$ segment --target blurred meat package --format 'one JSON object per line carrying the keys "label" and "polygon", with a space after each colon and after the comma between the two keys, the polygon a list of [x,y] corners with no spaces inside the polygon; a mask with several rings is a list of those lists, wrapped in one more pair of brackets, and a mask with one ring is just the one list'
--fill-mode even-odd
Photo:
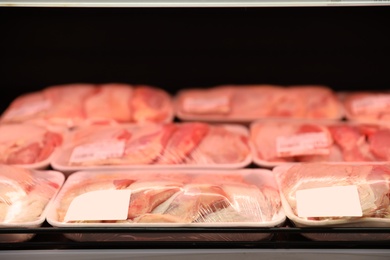
{"label": "blurred meat package", "polygon": [[46,127],[29,124],[0,124],[0,163],[3,164],[18,165],[26,168],[35,169],[44,169],[50,165],[50,161],[54,153],[63,144],[63,136],[66,132],[65,129],[50,127]]}
{"label": "blurred meat package", "polygon": [[187,120],[201,120],[225,122],[249,122],[257,119],[266,118],[299,118],[322,119],[337,120],[341,119],[343,115],[340,102],[334,92],[329,88],[325,86],[308,85],[300,86],[291,86],[285,87],[273,85],[230,85],[201,89],[186,89],[178,93],[175,102],[175,113],[180,119]]}
{"label": "blurred meat package", "polygon": [[69,172],[84,169],[90,169],[133,168],[146,168],[150,167],[169,168],[181,166],[187,168],[195,167],[206,168],[241,168],[251,163],[251,153],[248,130],[240,125],[213,125],[194,122],[192,123],[179,123],[136,125],[98,125],[82,127],[72,132],[67,142],[53,160],[51,165],[56,169]]}
{"label": "blurred meat package", "polygon": [[325,122],[312,122],[305,120],[260,120],[251,124],[250,131],[250,136],[253,146],[253,159],[256,164],[272,167],[283,163],[302,162],[382,162],[390,160],[390,128],[383,126],[342,122],[335,123]]}
{"label": "blurred meat package", "polygon": [[[128,227],[130,234],[69,234],[70,238],[81,241],[92,240],[174,240],[178,241],[187,240],[204,241],[213,240],[248,240],[264,238],[270,234],[244,234],[238,233],[232,234],[194,233],[190,235],[185,233],[167,233],[131,234],[131,227],[240,227],[244,226],[255,227],[270,227],[282,224],[286,218],[281,210],[281,203],[275,180],[271,172],[266,170],[246,170],[226,171],[216,170],[175,170],[106,172],[102,171],[96,172],[86,171],[73,173],[68,179],[50,211],[47,219],[50,224],[57,227]],[[123,204],[124,214],[120,208],[116,216],[108,216],[105,212],[100,210],[100,206],[95,209],[89,199],[101,200],[96,197],[99,192],[108,202],[100,201],[95,205],[113,204],[109,201],[108,196],[114,196],[118,202],[122,200],[122,194],[126,199]],[[78,207],[86,208],[89,204],[93,206],[86,213],[79,211]]]}
{"label": "blurred meat package", "polygon": [[14,122],[43,122],[71,127],[92,123],[124,123],[135,122],[139,123],[150,122],[160,123],[161,122],[171,122],[173,119],[173,109],[170,95],[162,89],[150,86],[138,85],[134,86],[126,84],[114,83],[96,85],[94,84],[73,84],[53,86],[48,87],[40,91],[23,95],[15,99],[6,110],[1,117],[1,122],[5,123]]}
{"label": "blurred meat package", "polygon": [[[282,165],[273,169],[280,190],[282,201],[287,217],[300,227],[390,227],[390,164],[368,164],[361,165],[343,164],[302,163],[291,165]],[[386,240],[390,239],[390,234],[382,234],[356,233],[352,234],[320,233],[303,235],[316,240]],[[310,193],[310,201],[306,195]],[[337,198],[332,198],[336,193]],[[306,197],[301,196],[302,192]],[[339,192],[342,196],[337,196]]]}
{"label": "blurred meat package", "polygon": [[390,118],[390,92],[360,92],[352,92],[340,93],[340,97],[343,103],[345,114],[348,120],[365,123],[389,124]]}
{"label": "blurred meat package", "polygon": [[[13,166],[5,165],[0,165],[0,228],[21,227],[38,227],[44,222],[46,215],[47,207],[49,203],[55,196],[64,182],[64,175],[58,172],[52,171],[35,171]],[[0,242],[21,242],[31,238],[34,234],[0,234]]]}

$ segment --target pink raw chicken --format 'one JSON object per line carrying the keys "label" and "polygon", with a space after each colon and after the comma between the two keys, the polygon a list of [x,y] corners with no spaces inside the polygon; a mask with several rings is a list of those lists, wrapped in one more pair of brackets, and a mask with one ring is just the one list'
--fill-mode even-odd
{"label": "pink raw chicken", "polygon": [[81,124],[85,118],[84,104],[88,97],[89,97],[96,93],[97,90],[94,85],[90,84],[70,84],[68,85],[53,86],[43,90],[43,94],[47,100],[49,100],[52,105],[46,114],[45,118],[51,123],[70,126],[70,127]]}
{"label": "pink raw chicken", "polygon": [[245,135],[229,130],[222,126],[211,126],[207,134],[200,143],[198,147],[188,156],[186,163],[191,164],[228,164],[239,163],[244,162],[250,152],[247,138]]}
{"label": "pink raw chicken", "polygon": [[187,157],[199,144],[209,131],[209,125],[202,123],[184,123],[178,125],[178,129],[174,132],[167,145],[161,158],[157,162],[157,164],[179,164],[183,162]]}
{"label": "pink raw chicken", "polygon": [[[390,217],[390,203],[389,199],[390,193],[390,165],[332,165],[312,163],[312,164],[300,164],[292,166],[285,171],[278,173],[276,176],[280,185],[281,192],[283,193],[292,209],[297,215],[296,208],[296,200],[295,195],[296,191],[306,189],[337,186],[357,185],[361,205],[363,213],[363,217],[367,217],[386,218]],[[325,217],[323,218],[310,218],[313,220],[336,219],[341,217]]]}
{"label": "pink raw chicken", "polygon": [[114,120],[118,122],[132,122],[132,114],[131,107],[130,103],[132,98],[133,92],[132,86],[125,84],[104,84],[99,87],[97,92],[92,96],[88,97],[85,102],[85,110],[86,118],[91,121],[108,120]]}
{"label": "pink raw chicken", "polygon": [[30,170],[4,165],[0,165],[0,223],[21,223],[36,221],[41,215],[48,202],[59,188],[57,184],[43,179],[38,179],[33,176]]}
{"label": "pink raw chicken", "polygon": [[61,145],[62,141],[62,135],[58,133],[50,131],[43,127],[26,124],[6,124],[0,126],[0,163],[10,164],[27,165],[41,162],[45,160],[54,152],[55,148]]}
{"label": "pink raw chicken", "polygon": [[160,89],[149,86],[137,86],[134,90],[134,94],[131,102],[131,106],[133,113],[133,121],[141,123],[146,122],[164,123],[169,121],[172,113],[172,102],[170,96],[164,91]]}

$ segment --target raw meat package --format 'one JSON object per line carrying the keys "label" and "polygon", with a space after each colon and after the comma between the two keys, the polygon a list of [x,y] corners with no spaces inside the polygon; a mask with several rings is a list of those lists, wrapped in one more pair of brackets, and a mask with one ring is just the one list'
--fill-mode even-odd
{"label": "raw meat package", "polygon": [[95,169],[123,169],[172,168],[239,168],[244,167],[252,162],[250,145],[248,140],[249,136],[248,130],[240,125],[212,125],[194,122],[195,123],[179,123],[136,125],[97,125],[84,127],[73,131],[67,142],[56,155],[52,162],[52,167],[58,170],[66,172],[73,172],[78,170]]}
{"label": "raw meat package", "polygon": [[[55,227],[121,227],[129,231],[124,233],[101,233],[65,234],[68,238],[79,241],[235,241],[251,241],[264,239],[270,237],[270,233],[245,233],[239,232],[225,233],[221,232],[213,233],[189,231],[182,233],[174,232],[168,233],[158,232],[164,228],[193,227],[254,227],[252,228],[281,226],[285,220],[275,179],[271,171],[258,169],[224,170],[177,170],[131,171],[114,172],[110,171],[85,171],[77,172],[69,176],[61,191],[50,209],[47,219],[48,223]],[[132,228],[157,228],[156,232],[132,232]]]}
{"label": "raw meat package", "polygon": [[390,92],[346,92],[339,95],[345,110],[345,115],[348,120],[366,123],[370,123],[389,124],[390,118]]}
{"label": "raw meat package", "polygon": [[[301,163],[292,165],[282,165],[273,169],[278,184],[283,206],[287,217],[298,227],[330,228],[335,227],[377,227],[390,227],[390,164],[373,165],[369,164],[362,165],[350,164]],[[390,233],[364,233],[359,232],[351,233],[327,233],[325,229],[323,233],[301,233],[307,237],[314,240],[354,241],[359,240],[390,240]]]}
{"label": "raw meat package", "polygon": [[[39,171],[31,170],[14,166],[4,165],[0,165],[0,228],[36,228],[42,225],[45,220],[48,207],[58,192],[63,183],[65,178],[62,173],[54,171]],[[22,242],[32,238],[35,234],[0,234],[0,242]]]}
{"label": "raw meat package", "polygon": [[133,86],[127,84],[111,83],[98,85],[92,84],[73,84],[53,86],[48,87],[40,91],[26,94],[15,99],[6,110],[1,117],[1,122],[23,122],[27,121],[38,122],[43,122],[70,127],[93,123],[115,123],[134,122],[138,123],[151,122],[159,123],[162,122],[171,122],[173,119],[173,107],[171,98],[169,94],[163,90],[155,87],[140,85]]}
{"label": "raw meat package", "polygon": [[15,165],[31,169],[43,169],[48,167],[53,156],[57,149],[62,145],[64,136],[66,133],[65,129],[56,127],[47,127],[29,124],[0,124],[0,164],[4,164]]}
{"label": "raw meat package", "polygon": [[250,122],[257,119],[268,118],[301,118],[320,119],[337,120],[343,118],[342,107],[335,93],[329,87],[323,86],[291,86],[285,87],[273,85],[228,85],[226,86],[220,86],[204,89],[186,89],[179,92],[175,100],[175,113],[180,119],[187,120],[201,120],[225,122]]}
{"label": "raw meat package", "polygon": [[256,164],[267,167],[273,167],[280,164],[298,162],[354,162],[358,163],[373,162],[382,162],[390,160],[390,128],[384,126],[341,122],[312,122],[305,120],[260,120],[251,124],[250,129],[250,138],[253,146],[253,160]]}

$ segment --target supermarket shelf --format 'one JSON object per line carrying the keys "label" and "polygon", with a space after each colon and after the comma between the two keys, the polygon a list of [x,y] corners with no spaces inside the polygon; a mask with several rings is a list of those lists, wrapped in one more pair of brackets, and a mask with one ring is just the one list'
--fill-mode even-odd
{"label": "supermarket shelf", "polygon": [[265,259],[310,259],[323,260],[331,258],[336,259],[350,260],[381,259],[389,259],[390,255],[390,250],[336,250],[321,250],[315,249],[311,250],[269,249],[255,249],[251,250],[233,249],[215,249],[193,250],[179,249],[175,250],[167,249],[159,250],[69,250],[39,250],[17,251],[8,251],[0,252],[0,258],[4,260],[9,259],[31,260],[36,259],[42,260],[51,259],[61,260],[70,259],[81,259],[85,260],[90,259],[139,259],[168,260],[184,259],[188,260],[207,259],[220,259],[227,260],[240,259],[245,260],[254,259],[258,260]]}
{"label": "supermarket shelf", "polygon": [[0,6],[12,6],[35,7],[274,7],[315,6],[369,6],[390,5],[390,0],[321,0],[314,1],[306,0],[301,1],[287,0],[280,0],[276,1],[268,0],[246,0],[242,1],[238,0],[214,0],[210,1],[198,0],[172,0],[168,1],[162,0],[118,0],[114,1],[100,0],[71,0],[67,1],[61,0],[13,0],[15,1],[0,0]]}

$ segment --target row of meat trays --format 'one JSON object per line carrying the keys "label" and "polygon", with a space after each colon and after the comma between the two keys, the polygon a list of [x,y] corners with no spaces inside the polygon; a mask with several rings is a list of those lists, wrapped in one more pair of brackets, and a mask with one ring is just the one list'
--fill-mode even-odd
{"label": "row of meat trays", "polygon": [[[150,232],[146,233],[132,232],[132,228],[176,228],[181,227],[194,228],[198,227],[231,228],[247,227],[251,229],[284,226],[287,217],[298,227],[328,228],[333,227],[390,227],[390,165],[318,164],[306,164],[284,165],[270,170],[261,169],[223,170],[169,170],[139,171],[81,171],[69,176],[64,184],[64,175],[59,172],[29,170],[12,166],[0,165],[0,228],[31,227],[39,227],[45,220],[54,227],[70,228],[99,227],[117,227],[129,229],[127,233],[64,233],[67,238],[78,241],[257,241],[270,238],[272,234],[247,232],[243,231],[227,233],[216,231],[212,233],[192,232],[178,233]],[[390,240],[390,233],[371,234],[363,233],[347,234],[327,233],[325,228],[323,233],[302,233],[310,239],[320,240]],[[21,242],[30,239],[34,234],[8,234],[0,233],[0,242]]]}
{"label": "row of meat trays", "polygon": [[367,123],[380,123],[390,120],[390,94],[386,93],[361,92],[337,93],[327,86],[306,85],[302,86],[250,85],[234,85],[220,86],[201,89],[185,89],[173,96],[164,90],[154,86],[119,84],[110,84],[75,84],[51,86],[39,91],[23,95],[15,99],[1,116],[0,121],[4,123],[27,122],[41,122],[71,127],[94,123],[111,122],[123,123],[172,122],[175,116],[182,120],[217,122],[251,122],[258,119],[271,118],[295,118],[337,120],[344,118]]}
{"label": "row of meat trays", "polygon": [[186,168],[232,169],[248,167],[252,162],[262,167],[273,167],[287,163],[310,162],[354,162],[358,163],[373,162],[384,162],[390,160],[390,129],[384,126],[336,122],[320,122],[281,120],[264,120],[252,123],[249,129],[240,124],[211,124],[196,122],[138,125],[133,124],[99,125],[86,126],[71,130],[60,128],[46,127],[30,124],[10,124],[0,125],[0,163],[21,166],[32,169],[43,169],[51,166],[57,170],[69,173],[80,170],[113,169],[159,169]]}

